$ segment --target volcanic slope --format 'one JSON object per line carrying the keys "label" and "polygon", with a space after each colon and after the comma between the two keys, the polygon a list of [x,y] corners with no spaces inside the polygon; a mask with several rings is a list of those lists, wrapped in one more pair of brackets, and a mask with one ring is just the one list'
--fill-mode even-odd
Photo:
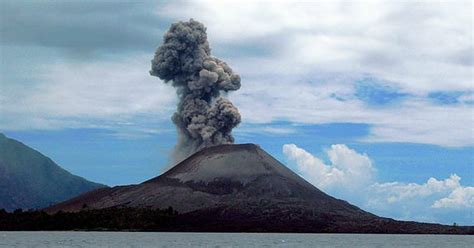
{"label": "volcanic slope", "polygon": [[106,187],[105,185],[91,182],[85,179],[70,173],[59,166],[53,161],[39,152],[16,140],[7,137],[0,133],[0,209],[11,211],[18,209],[42,208],[71,198],[97,188]]}
{"label": "volcanic slope", "polygon": [[346,202],[327,195],[300,177],[256,145],[252,144],[241,144],[239,145],[220,145],[204,149],[192,155],[163,174],[150,180],[137,185],[120,186],[95,190],[49,208],[45,210],[52,213],[60,210],[74,212],[84,209],[98,209],[114,207],[129,207],[163,209],[171,207],[179,212],[180,216],[173,230],[194,231],[267,231],[290,232],[381,232],[404,233],[424,233],[455,232],[442,225],[395,221],[391,219],[378,217]]}

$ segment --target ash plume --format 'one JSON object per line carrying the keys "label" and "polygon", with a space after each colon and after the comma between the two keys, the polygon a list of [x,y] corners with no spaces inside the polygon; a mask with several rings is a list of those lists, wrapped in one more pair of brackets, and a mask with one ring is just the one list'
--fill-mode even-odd
{"label": "ash plume", "polygon": [[164,42],[156,51],[152,63],[150,74],[158,77],[166,83],[171,83],[176,89],[179,100],[177,110],[171,118],[178,130],[178,139],[173,158],[178,161],[203,148],[215,145],[233,143],[234,139],[231,133],[232,129],[240,123],[241,117],[236,107],[227,99],[220,96],[224,92],[234,91],[240,89],[240,76],[234,73],[226,63],[212,56],[207,37],[205,26],[191,18],[189,21],[174,23],[164,35]]}

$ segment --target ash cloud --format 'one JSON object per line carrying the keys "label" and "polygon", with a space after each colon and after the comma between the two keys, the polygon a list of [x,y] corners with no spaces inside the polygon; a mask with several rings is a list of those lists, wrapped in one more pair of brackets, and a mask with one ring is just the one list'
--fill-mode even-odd
{"label": "ash cloud", "polygon": [[221,97],[221,93],[238,90],[240,86],[240,76],[234,73],[226,63],[212,56],[210,47],[207,39],[206,26],[190,18],[190,21],[174,23],[164,35],[164,42],[156,51],[152,63],[150,74],[158,77],[166,83],[171,83],[176,89],[179,100],[177,110],[171,118],[178,130],[178,140],[174,153],[174,160],[179,161],[203,148],[215,145],[233,143],[232,129],[240,123],[241,117],[237,109],[228,99]]}

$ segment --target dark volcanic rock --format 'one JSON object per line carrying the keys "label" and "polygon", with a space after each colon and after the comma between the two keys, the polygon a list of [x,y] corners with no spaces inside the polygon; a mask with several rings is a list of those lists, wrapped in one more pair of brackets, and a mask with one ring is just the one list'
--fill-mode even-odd
{"label": "dark volcanic rock", "polygon": [[43,155],[39,152],[13,139],[8,138],[4,135],[0,133],[0,209],[4,209],[10,211],[20,208],[24,209],[37,208],[43,208],[81,194],[88,191],[105,186],[100,184],[94,183],[77,176],[73,175],[60,167],[49,158]]}
{"label": "dark volcanic rock", "polygon": [[376,216],[346,202],[327,195],[294,173],[256,145],[250,144],[222,145],[205,149],[196,153],[161,175],[138,185],[122,186],[96,190],[46,209],[50,213],[61,211],[75,212],[84,209],[99,209],[115,207],[123,207],[165,209],[170,206],[181,214],[172,230],[195,231],[264,231],[287,232],[343,232],[418,233],[450,233],[465,232],[469,230],[432,224],[424,224],[412,222],[402,222]]}

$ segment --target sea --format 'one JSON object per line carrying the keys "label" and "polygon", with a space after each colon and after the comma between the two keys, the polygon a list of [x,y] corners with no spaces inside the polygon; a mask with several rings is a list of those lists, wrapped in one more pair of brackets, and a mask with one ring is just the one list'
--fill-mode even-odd
{"label": "sea", "polygon": [[375,234],[299,234],[277,233],[197,233],[155,232],[51,232],[0,232],[0,247],[32,247],[36,248],[51,247],[72,247],[76,248],[89,247],[111,247],[115,248],[130,247],[208,247],[216,248],[223,247],[432,247],[447,247],[451,248],[462,247],[474,247],[474,236],[460,235],[397,235]]}

